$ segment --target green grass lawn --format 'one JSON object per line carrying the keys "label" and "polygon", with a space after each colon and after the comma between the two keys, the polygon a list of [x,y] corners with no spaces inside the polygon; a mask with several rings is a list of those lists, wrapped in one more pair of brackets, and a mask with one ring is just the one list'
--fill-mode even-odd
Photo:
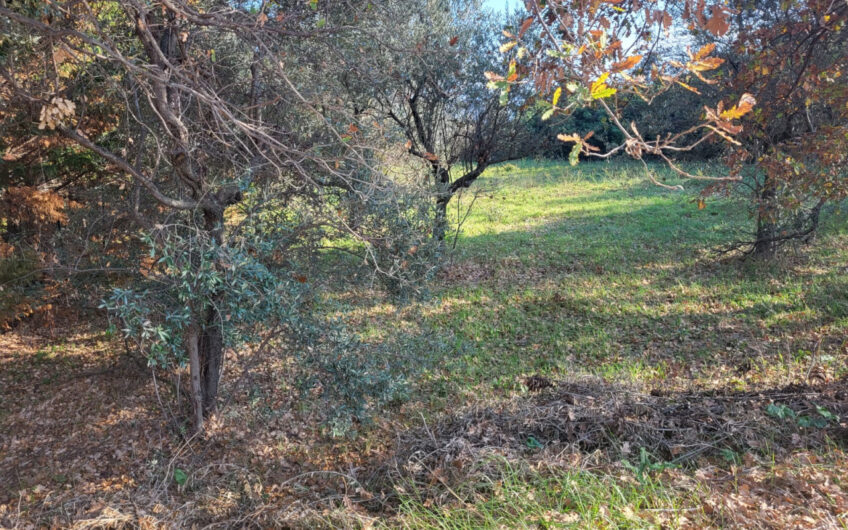
{"label": "green grass lawn", "polygon": [[[427,343],[420,357],[435,356],[424,379],[439,382],[440,394],[453,403],[457,392],[465,396],[496,395],[520,390],[519,375],[584,373],[648,384],[693,386],[729,383],[726,372],[735,370],[740,362],[753,361],[754,371],[733,384],[744,386],[790,382],[799,364],[805,368],[813,349],[818,348],[818,357],[837,378],[845,372],[841,335],[848,326],[848,277],[844,274],[847,255],[845,215],[835,210],[828,216],[819,239],[812,245],[790,250],[774,262],[727,260],[713,251],[741,237],[751,225],[744,201],[707,197],[705,209],[699,210],[696,203],[702,183],[688,181],[686,192],[668,191],[646,181],[640,165],[630,163],[569,164],[531,161],[491,168],[459,204],[453,204],[454,216],[463,217],[471,193],[479,192],[431,302],[403,307],[384,305],[367,308],[366,335],[381,339],[396,329],[422,331],[448,342],[438,349]],[[654,168],[661,176],[668,170]]]}
{"label": "green grass lawn", "polygon": [[[464,219],[455,249],[434,290],[433,301],[402,306],[383,304],[360,306],[350,312],[351,318],[375,342],[399,333],[417,335],[400,354],[424,367],[414,380],[414,397],[398,413],[409,426],[435,420],[468,404],[518,398],[527,394],[522,378],[535,373],[558,380],[592,376],[644,389],[695,391],[708,389],[765,390],[803,381],[815,364],[831,379],[846,375],[845,331],[848,327],[848,288],[845,214],[833,208],[815,244],[790,250],[771,262],[729,259],[714,251],[744,235],[751,225],[744,200],[707,196],[704,210],[696,204],[703,182],[684,182],[686,191],[670,191],[647,182],[639,164],[627,162],[582,164],[575,169],[564,163],[525,161],[491,168],[465,196],[451,205],[453,219]],[[611,468],[542,470],[503,463],[489,486],[467,485],[473,493],[446,491],[447,501],[434,508],[432,497],[414,489],[402,496],[399,526],[458,528],[501,527],[544,528],[595,523],[601,526],[683,526],[704,514],[707,491],[671,484],[691,478],[691,472],[663,470],[633,481],[631,469],[609,461]],[[667,184],[680,184],[664,167],[651,167]],[[709,166],[688,168],[710,174]],[[476,194],[470,214],[465,210]]]}

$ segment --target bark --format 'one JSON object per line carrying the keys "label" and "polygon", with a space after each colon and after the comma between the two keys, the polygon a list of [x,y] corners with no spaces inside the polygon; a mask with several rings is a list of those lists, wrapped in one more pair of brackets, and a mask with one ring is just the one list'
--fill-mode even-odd
{"label": "bark", "polygon": [[190,370],[190,375],[194,413],[195,430],[199,432],[203,430],[204,416],[203,393],[201,379],[201,362],[198,345],[199,339],[197,328],[193,323],[189,328],[186,337],[186,347],[188,351]]}
{"label": "bark", "polygon": [[436,168],[436,183],[438,187],[438,192],[436,205],[437,209],[433,232],[434,238],[440,241],[444,240],[448,228],[447,207],[456,192],[463,188],[469,188],[490,164],[486,159],[481,158],[473,169],[451,183],[450,179],[450,175],[447,169],[440,167]]}
{"label": "bark", "polygon": [[433,237],[439,241],[443,241],[446,235],[448,223],[447,212],[447,207],[450,197],[442,198],[437,199],[436,208],[436,212],[433,230]]}
{"label": "bark", "polygon": [[207,309],[206,317],[199,336],[200,381],[202,393],[202,403],[204,412],[207,416],[215,411],[219,383],[223,366],[223,331],[219,311],[211,304]]}
{"label": "bark", "polygon": [[433,230],[433,237],[439,241],[443,241],[446,235],[448,222],[447,215],[447,206],[451,199],[453,194],[451,186],[449,170],[445,168],[436,166],[435,182],[437,188],[436,213]]}
{"label": "bark", "polygon": [[760,192],[760,203],[757,215],[757,229],[755,241],[752,252],[755,255],[761,257],[769,257],[773,255],[776,249],[777,241],[776,206],[775,202],[776,194],[774,187],[767,176]]}
{"label": "bark", "polygon": [[[199,372],[202,395],[203,412],[207,415],[215,411],[219,384],[223,366],[223,328],[221,316],[217,306],[220,300],[219,294],[213,294],[209,302],[199,315],[200,331],[198,341],[199,359],[200,363]],[[236,202],[241,198],[239,194],[221,203],[219,195],[224,196],[223,189],[215,198],[215,205],[204,208],[204,227],[210,235],[211,239],[218,245],[222,244],[223,236],[224,208],[232,201]]]}

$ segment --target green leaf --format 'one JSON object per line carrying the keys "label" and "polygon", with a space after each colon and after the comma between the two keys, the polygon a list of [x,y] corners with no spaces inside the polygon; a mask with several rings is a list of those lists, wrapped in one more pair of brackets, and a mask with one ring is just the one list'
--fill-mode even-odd
{"label": "green leaf", "polygon": [[827,426],[827,420],[821,417],[811,417],[806,415],[798,418],[797,422],[800,427],[805,428],[823,428]]}
{"label": "green leaf", "polygon": [[556,109],[554,108],[550,108],[542,114],[541,119],[542,121],[546,121],[552,117]]}
{"label": "green leaf", "polygon": [[839,421],[839,417],[823,407],[816,405],[816,409],[819,414],[824,418],[831,421],[838,422]]}
{"label": "green leaf", "polygon": [[766,409],[767,414],[775,418],[780,419],[791,418],[795,418],[796,416],[795,412],[789,407],[783,404],[779,405],[772,403],[767,406]]}
{"label": "green leaf", "polygon": [[576,166],[579,162],[579,157],[581,146],[579,143],[575,143],[570,153],[569,157],[569,161],[572,166]]}
{"label": "green leaf", "polygon": [[183,470],[179,468],[175,468],[173,475],[174,481],[180,486],[184,485],[187,481],[188,477],[187,473]]}
{"label": "green leaf", "polygon": [[500,94],[499,101],[500,105],[503,106],[507,105],[509,97],[509,90],[507,89],[503,89]]}

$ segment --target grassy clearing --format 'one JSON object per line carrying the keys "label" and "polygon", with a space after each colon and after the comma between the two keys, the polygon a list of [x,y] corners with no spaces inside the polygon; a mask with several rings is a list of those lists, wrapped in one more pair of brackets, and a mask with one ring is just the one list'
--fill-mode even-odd
{"label": "grassy clearing", "polygon": [[[438,358],[439,369],[428,374],[428,380],[442,382],[444,395],[499,395],[519,390],[519,376],[530,373],[548,375],[586,373],[650,384],[704,386],[732,381],[741,388],[792,382],[798,369],[808,367],[813,355],[837,378],[845,373],[841,334],[848,324],[848,279],[843,273],[846,260],[844,214],[832,214],[818,243],[773,263],[721,262],[711,250],[730,242],[749,224],[743,202],[708,197],[706,209],[699,211],[695,203],[697,182],[686,192],[668,191],[646,182],[639,166],[630,163],[584,164],[576,170],[565,164],[526,162],[495,167],[479,183],[482,189],[464,226],[435,304],[400,310],[392,305],[368,308],[373,336],[383,336],[400,322],[407,331],[412,323],[429,332],[450,334],[453,342],[446,358]],[[727,375],[749,364],[745,377],[732,378]]]}
{"label": "grassy clearing", "polygon": [[[668,191],[646,182],[640,166],[629,163],[586,164],[574,169],[566,164],[527,161],[493,168],[453,211],[462,220],[472,192],[477,194],[433,303],[402,307],[379,305],[351,311],[354,322],[367,325],[373,339],[383,340],[395,330],[448,337],[449,343],[406,353],[429,367],[418,380],[417,394],[400,415],[413,425],[423,417],[433,421],[464,403],[527,397],[524,377],[535,373],[555,379],[595,376],[652,391],[702,392],[715,389],[741,392],[774,389],[818,377],[831,381],[847,375],[845,333],[848,322],[848,284],[843,266],[847,259],[845,213],[833,210],[817,242],[770,263],[722,259],[713,251],[741,236],[750,224],[743,201],[708,196],[706,209],[697,209],[700,184],[689,182],[685,192]],[[681,526],[735,521],[734,511],[746,513],[740,506],[722,504],[729,494],[692,479],[692,472],[675,471],[675,480],[634,480],[632,469],[565,470],[560,472],[515,474],[507,464],[498,490],[459,495],[442,490],[446,502],[438,504],[435,493],[402,495],[399,526],[444,528],[582,526],[591,521],[604,526]],[[772,469],[786,458],[766,442],[753,468]],[[731,467],[752,455],[726,450],[716,463],[704,460],[697,465]],[[451,489],[478,488],[492,477],[462,480]],[[679,182],[661,168],[653,168],[671,185]],[[708,501],[725,509],[709,508]]]}

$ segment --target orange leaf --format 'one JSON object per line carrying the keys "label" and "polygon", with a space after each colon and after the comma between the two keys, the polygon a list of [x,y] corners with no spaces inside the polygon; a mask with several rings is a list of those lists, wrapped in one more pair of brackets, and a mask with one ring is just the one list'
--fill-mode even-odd
{"label": "orange leaf", "polygon": [[455,36],[450,39],[449,44],[450,46],[454,46],[458,43],[459,37],[457,36]]}
{"label": "orange leaf", "polygon": [[526,32],[529,29],[533,22],[534,18],[532,16],[527,18],[522,22],[522,23],[519,29],[518,37],[521,38]]}
{"label": "orange leaf", "polygon": [[717,68],[724,63],[724,59],[713,57],[709,57],[703,59],[687,63],[686,65],[689,70],[695,72],[699,72],[711,70]]}
{"label": "orange leaf", "polygon": [[579,144],[582,143],[582,139],[579,135],[575,134],[558,134],[557,137],[560,140],[564,142],[574,142]]}
{"label": "orange leaf", "polygon": [[641,61],[642,57],[641,55],[633,55],[620,62],[617,62],[612,65],[612,72],[618,72],[630,69],[637,65]]}
{"label": "orange leaf", "polygon": [[717,36],[722,36],[728,32],[729,28],[728,14],[722,6],[714,5],[712,8],[712,16],[707,21],[705,25],[706,29]]}
{"label": "orange leaf", "polygon": [[714,51],[715,47],[715,43],[709,43],[701,48],[691,59],[695,61],[698,61],[707,57]]}

